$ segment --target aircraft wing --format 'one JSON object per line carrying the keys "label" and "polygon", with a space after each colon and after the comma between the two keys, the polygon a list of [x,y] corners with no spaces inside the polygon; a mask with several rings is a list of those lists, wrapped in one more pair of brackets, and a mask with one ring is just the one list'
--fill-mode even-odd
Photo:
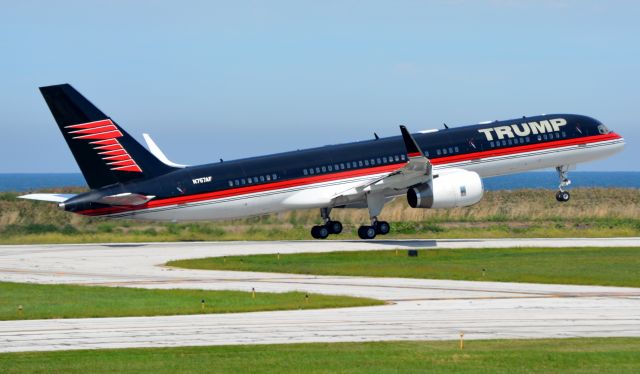
{"label": "aircraft wing", "polygon": [[339,205],[361,199],[366,194],[393,190],[400,191],[416,185],[429,182],[433,179],[432,170],[432,165],[430,161],[424,154],[413,137],[406,128],[405,126],[400,126],[401,131],[409,159],[407,163],[402,167],[390,173],[375,180],[367,182],[359,186],[350,189],[339,194],[333,200]]}
{"label": "aircraft wing", "polygon": [[146,195],[131,193],[122,193],[120,194],[105,196],[100,198],[95,202],[109,205],[120,206],[132,206],[141,205],[146,203],[156,197],[152,195]]}

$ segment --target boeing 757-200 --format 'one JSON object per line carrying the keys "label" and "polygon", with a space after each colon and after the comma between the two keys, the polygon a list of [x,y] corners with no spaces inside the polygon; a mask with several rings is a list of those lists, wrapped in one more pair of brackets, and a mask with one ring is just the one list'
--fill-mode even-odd
{"label": "boeing 757-200", "polygon": [[571,114],[553,114],[482,123],[468,126],[422,131],[412,134],[402,125],[399,136],[362,141],[196,166],[179,165],[170,161],[148,135],[144,134],[147,150],[121,127],[68,84],[39,88],[91,191],[75,195],[61,194],[28,194],[21,198],[56,202],[67,211],[89,216],[172,221],[232,219],[298,209],[317,208],[324,223],[311,228],[311,235],[320,240],[342,232],[342,223],[329,217],[333,208],[367,208],[371,222],[359,227],[358,234],[363,240],[390,233],[390,223],[379,219],[385,203],[399,196],[405,196],[410,207],[424,209],[465,207],[480,202],[484,192],[482,178],[546,168],[555,168],[560,179],[556,199],[561,203],[570,199],[568,172],[576,164],[607,157],[623,149],[625,140],[593,117]]}

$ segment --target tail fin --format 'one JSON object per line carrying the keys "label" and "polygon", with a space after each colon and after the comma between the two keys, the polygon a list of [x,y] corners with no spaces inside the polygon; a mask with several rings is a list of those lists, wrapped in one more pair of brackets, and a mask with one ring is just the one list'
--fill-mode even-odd
{"label": "tail fin", "polygon": [[93,189],[117,183],[125,182],[136,179],[143,179],[155,177],[169,172],[175,169],[161,162],[119,126],[84,97],[69,84],[63,84],[39,88],[55,119],[89,187]]}

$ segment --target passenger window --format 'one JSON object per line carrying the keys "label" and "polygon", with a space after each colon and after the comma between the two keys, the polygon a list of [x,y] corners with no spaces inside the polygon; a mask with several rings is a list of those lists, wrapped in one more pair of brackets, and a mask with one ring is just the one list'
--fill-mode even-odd
{"label": "passenger window", "polygon": [[228,183],[231,188],[233,185],[233,181],[230,180]]}
{"label": "passenger window", "polygon": [[562,132],[561,135],[562,133],[562,138],[566,138],[566,132],[562,131]]}
{"label": "passenger window", "polygon": [[339,167],[339,165],[338,164],[334,164],[334,170],[336,171],[340,170]]}
{"label": "passenger window", "polygon": [[345,164],[343,163],[340,164],[340,169],[343,170],[345,169]]}
{"label": "passenger window", "polygon": [[442,152],[443,152],[443,155],[447,155],[448,153],[446,148],[444,148]]}
{"label": "passenger window", "polygon": [[384,164],[385,163],[386,165],[387,161],[387,157],[383,157],[382,159]]}
{"label": "passenger window", "polygon": [[[271,180],[271,176],[270,175],[266,175],[266,180],[269,181]],[[306,169],[305,170],[306,172]]]}
{"label": "passenger window", "polygon": [[326,166],[322,166],[321,169],[323,173],[327,171]]}
{"label": "passenger window", "polygon": [[459,147],[457,146],[455,146],[454,149],[457,154],[459,151]]}
{"label": "passenger window", "polygon": [[377,164],[380,164],[378,165],[382,164],[382,162],[381,158],[377,158]]}
{"label": "passenger window", "polygon": [[439,149],[437,149],[437,154],[438,156],[441,155],[441,150]]}
{"label": "passenger window", "polygon": [[358,166],[362,167],[363,165],[363,161],[359,160],[361,161],[358,161]]}
{"label": "passenger window", "polygon": [[328,167],[328,171],[333,171],[333,169],[332,165],[329,165]]}
{"label": "passenger window", "polygon": [[304,168],[303,173],[305,176],[309,174],[308,173],[307,169],[305,169]]}
{"label": "passenger window", "polygon": [[529,143],[530,141],[530,137],[527,136],[525,139],[526,143]]}
{"label": "passenger window", "polygon": [[316,174],[319,174],[320,172],[320,168],[318,167],[315,168]]}
{"label": "passenger window", "polygon": [[312,168],[311,169],[310,167],[309,172],[312,176],[314,173],[314,169]]}
{"label": "passenger window", "polygon": [[448,150],[450,155],[451,154],[453,153],[453,148],[449,147]]}
{"label": "passenger window", "polygon": [[502,140],[502,143],[500,143],[504,146],[508,145],[507,144],[506,140]]}
{"label": "passenger window", "polygon": [[513,145],[513,143],[511,139],[508,139],[508,145],[511,145],[509,146]]}
{"label": "passenger window", "polygon": [[272,179],[275,180],[277,179],[277,174],[272,174]]}
{"label": "passenger window", "polygon": [[494,148],[494,142],[492,142],[494,141],[490,142],[490,147],[493,148]]}
{"label": "passenger window", "polygon": [[245,185],[246,184],[246,180],[244,179],[245,178],[241,179],[241,185]]}
{"label": "passenger window", "polygon": [[264,176],[260,176],[260,182],[264,182],[265,181],[265,177]]}
{"label": "passenger window", "polygon": [[371,159],[370,162],[371,165],[375,165],[375,159]]}

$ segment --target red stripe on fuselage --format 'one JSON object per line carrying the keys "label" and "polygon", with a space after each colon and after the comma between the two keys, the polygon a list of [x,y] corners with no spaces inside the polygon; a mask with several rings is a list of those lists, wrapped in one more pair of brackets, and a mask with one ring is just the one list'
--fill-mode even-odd
{"label": "red stripe on fuselage", "polygon": [[[80,211],[75,213],[94,216],[155,208],[170,205],[190,203],[247,194],[295,187],[318,183],[395,171],[405,162],[356,170],[349,170],[333,173],[300,178],[257,185],[246,186],[218,191],[154,200],[142,205],[133,207],[109,207]],[[501,156],[569,146],[576,145],[594,143],[613,140],[622,138],[617,133],[561,140],[544,143],[522,145],[512,147],[438,158],[431,160],[433,165],[439,165],[484,158]]]}

